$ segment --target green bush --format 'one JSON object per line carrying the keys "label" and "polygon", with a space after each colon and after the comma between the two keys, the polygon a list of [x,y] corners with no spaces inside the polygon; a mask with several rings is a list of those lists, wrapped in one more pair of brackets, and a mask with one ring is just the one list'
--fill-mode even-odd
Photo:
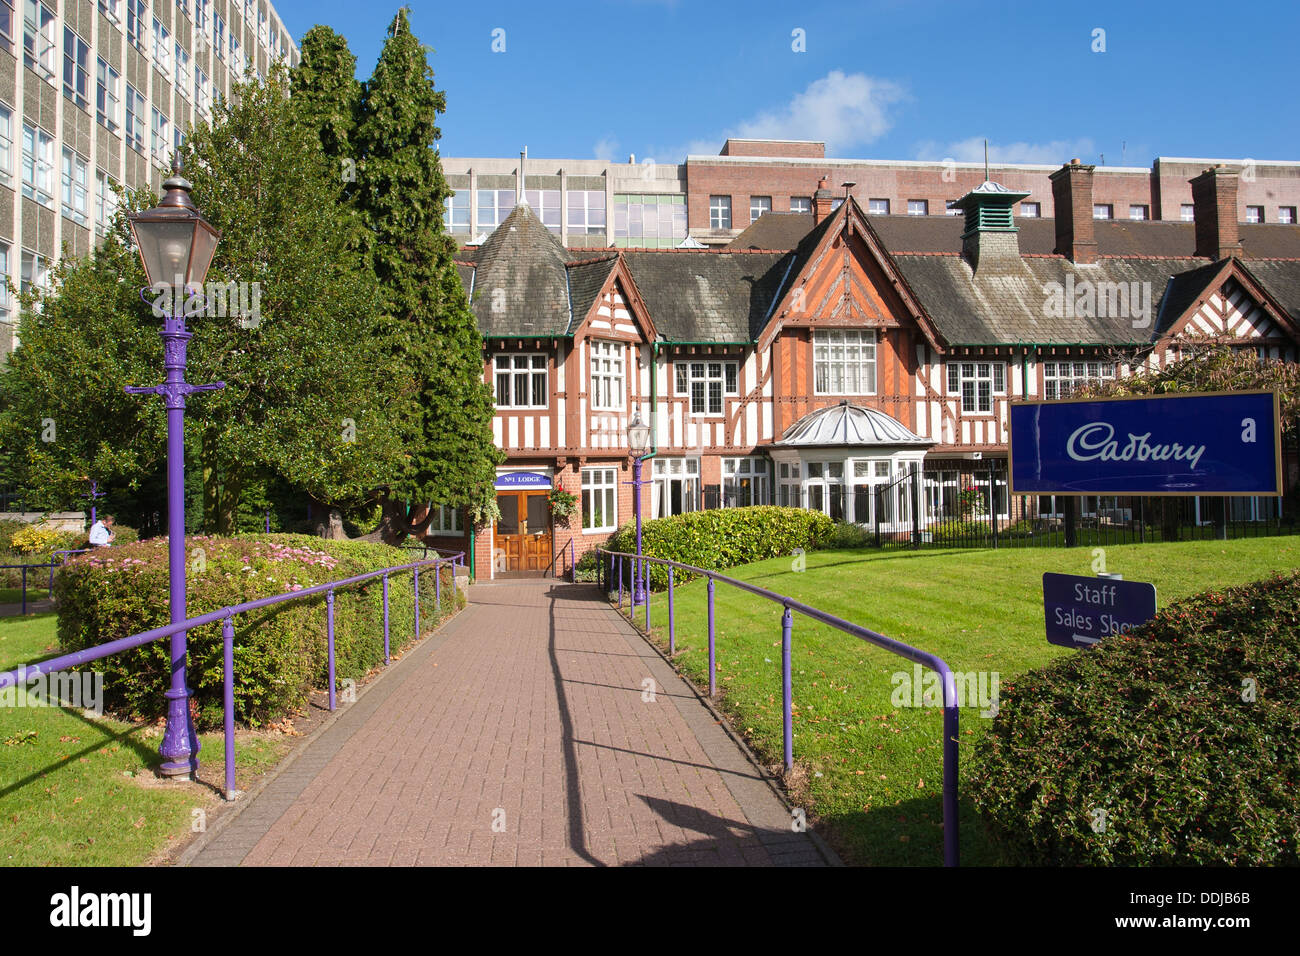
{"label": "green bush", "polygon": [[876,542],[876,536],[873,528],[844,521],[835,521],[831,530],[825,539],[818,541],[818,547],[824,549],[853,549],[874,546]]}
{"label": "green bush", "polygon": [[[663,558],[710,570],[720,570],[794,552],[796,548],[806,551],[816,548],[832,534],[833,521],[824,514],[797,508],[758,506],[699,511],[648,521],[643,524],[642,553],[648,556]],[[620,528],[605,547],[611,551],[635,552],[635,526],[629,522]],[[650,586],[654,591],[667,588],[667,569],[660,565],[650,565]],[[674,583],[682,583],[696,576],[687,572],[674,572]],[[630,579],[626,568],[624,581]]]}
{"label": "green bush", "polygon": [[986,521],[964,520],[958,521],[949,521],[934,525],[927,529],[931,534],[933,543],[961,543],[974,538],[982,538],[991,536],[990,526]]}
{"label": "green bush", "polygon": [[1209,591],[1170,605],[1144,626],[1002,684],[999,711],[991,729],[978,744],[971,796],[1011,863],[1042,865],[1296,865],[1300,822],[1300,670],[1300,571],[1222,592]]}
{"label": "green bush", "polygon": [[[192,617],[247,602],[412,561],[407,552],[381,544],[288,535],[251,535],[229,538],[193,536],[187,539],[188,614]],[[74,651],[169,624],[167,538],[158,538],[75,556],[56,573],[59,641],[64,651]],[[310,688],[327,685],[326,600],[322,594],[235,616],[236,719],[253,727],[285,715],[303,704]],[[335,599],[336,677],[359,679],[383,659],[382,578],[338,590]],[[152,718],[164,713],[170,669],[167,638],[95,663],[104,673],[106,706],[134,717]],[[188,680],[198,702],[200,724],[207,728],[221,723],[223,692],[221,624],[213,624],[189,631]],[[414,598],[410,571],[390,577],[390,641],[394,652],[413,641]],[[430,570],[420,576],[422,622],[433,623],[435,580]],[[449,568],[442,571],[443,612],[463,604]]]}

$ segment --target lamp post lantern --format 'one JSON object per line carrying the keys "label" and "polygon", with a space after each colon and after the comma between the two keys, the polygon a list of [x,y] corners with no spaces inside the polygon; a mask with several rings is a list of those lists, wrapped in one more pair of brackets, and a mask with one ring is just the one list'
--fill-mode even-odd
{"label": "lamp post lantern", "polygon": [[[192,186],[182,175],[178,156],[172,162],[171,176],[163,182],[164,195],[156,207],[127,216],[150,287],[140,293],[159,312],[158,302],[167,301],[171,305],[163,314],[165,383],[155,387],[126,387],[128,393],[162,395],[167,413],[167,458],[170,621],[174,624],[186,619],[184,496],[184,424],[185,398],[189,393],[224,388],[224,382],[195,386],[184,382],[187,344],[191,336],[185,325],[186,315],[202,313],[202,285],[221,234],[207,222],[189,197]],[[170,641],[171,673],[165,733],[158,752],[163,758],[161,772],[166,776],[190,776],[197,770],[199,745],[188,708],[191,692],[186,683],[186,631],[173,634]],[[147,294],[167,293],[163,298],[147,299]]]}
{"label": "lamp post lantern", "polygon": [[634,510],[636,530],[636,548],[637,566],[634,570],[632,596],[635,603],[643,603],[648,599],[643,572],[640,565],[642,550],[642,514],[641,475],[643,460],[649,448],[650,440],[650,427],[641,422],[639,404],[627,429],[628,447],[634,459],[633,467]]}

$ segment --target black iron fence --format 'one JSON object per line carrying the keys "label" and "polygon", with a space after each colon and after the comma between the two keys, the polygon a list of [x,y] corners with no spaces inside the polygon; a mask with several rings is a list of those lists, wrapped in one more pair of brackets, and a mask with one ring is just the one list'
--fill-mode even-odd
{"label": "black iron fence", "polygon": [[[1297,533],[1297,496],[1288,488],[1282,497],[1164,497],[1011,495],[1005,459],[955,459],[930,461],[885,476],[780,484],[772,490],[771,503],[820,511],[862,529],[864,541],[882,548],[950,547],[1032,547],[1099,546],[1151,542],[1281,535]],[[700,497],[703,508],[734,506],[716,486],[706,487]]]}

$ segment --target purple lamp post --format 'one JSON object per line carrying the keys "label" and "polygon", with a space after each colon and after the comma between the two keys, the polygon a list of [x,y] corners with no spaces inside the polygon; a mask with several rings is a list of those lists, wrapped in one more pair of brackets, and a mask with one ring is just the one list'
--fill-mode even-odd
{"label": "purple lamp post", "polygon": [[97,492],[98,484],[97,480],[93,480],[88,477],[84,477],[83,480],[91,481],[91,489],[89,493],[82,495],[83,498],[87,498],[90,502],[91,506],[91,513],[90,518],[92,527],[97,519],[97,511],[95,503],[98,498],[106,497],[106,493]]}
{"label": "purple lamp post", "polygon": [[[182,175],[179,157],[173,159],[172,174],[163,184],[165,193],[157,207],[127,216],[151,288],[142,291],[142,299],[148,293],[170,292],[170,315],[163,314],[165,384],[151,387],[126,387],[129,393],[162,395],[167,413],[168,540],[171,624],[186,619],[186,575],[184,509],[184,413],[187,393],[224,388],[224,383],[193,385],[184,382],[187,344],[191,336],[185,325],[186,315],[201,314],[203,307],[201,288],[221,233],[207,223],[189,197],[192,186]],[[189,713],[190,690],[186,682],[186,631],[171,636],[171,683],[166,695],[168,702],[166,728],[159,751],[164,760],[160,771],[167,776],[190,776],[197,770],[199,745]]]}
{"label": "purple lamp post", "polygon": [[638,406],[627,429],[629,449],[634,458],[633,467],[634,510],[636,529],[636,546],[637,566],[634,570],[633,603],[644,604],[647,599],[645,575],[640,562],[642,551],[642,513],[641,476],[643,460],[649,448],[650,436],[650,427],[641,421]]}

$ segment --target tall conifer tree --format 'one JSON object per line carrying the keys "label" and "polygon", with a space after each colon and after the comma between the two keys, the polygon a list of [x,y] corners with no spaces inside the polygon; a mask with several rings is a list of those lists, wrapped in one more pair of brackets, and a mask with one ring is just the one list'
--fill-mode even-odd
{"label": "tall conifer tree", "polygon": [[409,387],[419,406],[420,426],[406,462],[389,482],[380,534],[389,541],[425,531],[432,516],[427,504],[446,504],[481,509],[494,499],[495,467],[502,460],[490,431],[494,408],[491,391],[483,381],[482,338],[454,265],[456,244],[444,231],[443,210],[450,194],[435,147],[440,135],[436,120],[446,107],[445,94],[435,88],[427,56],[430,51],[411,32],[407,8],[395,16],[374,74],[362,89],[356,125],[347,136],[340,132],[352,60],[343,41],[326,28],[315,28],[304,42],[303,57],[294,79],[295,96],[301,93],[304,120],[316,123],[324,146],[341,166],[348,158],[356,163],[356,182],[347,187],[363,223],[363,253],[374,274],[387,326],[382,333],[396,342],[410,376]]}

